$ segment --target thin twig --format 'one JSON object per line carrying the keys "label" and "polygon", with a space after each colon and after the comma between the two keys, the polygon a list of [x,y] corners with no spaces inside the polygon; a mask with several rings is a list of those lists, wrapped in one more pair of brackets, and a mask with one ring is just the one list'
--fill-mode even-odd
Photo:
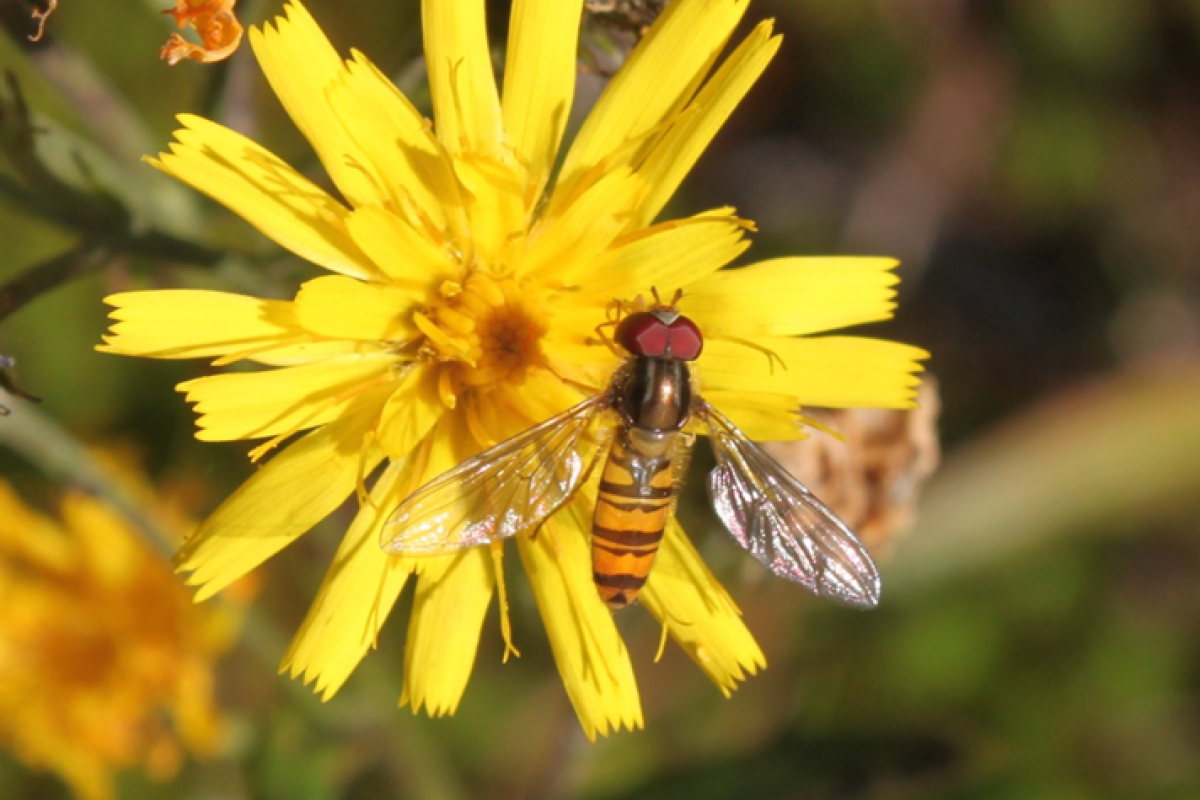
{"label": "thin twig", "polygon": [[145,232],[119,240],[115,245],[120,251],[134,255],[203,267],[213,267],[230,253],[191,241],[154,229]]}
{"label": "thin twig", "polygon": [[99,241],[84,241],[69,251],[28,268],[4,284],[0,286],[0,321],[47,292],[69,281],[101,268],[115,255],[122,253],[203,266],[212,266],[225,256],[223,252],[155,230],[140,235]]}
{"label": "thin twig", "polygon": [[112,247],[93,243],[81,243],[71,250],[30,267],[0,286],[0,322],[29,302],[43,294],[73,279],[97,270],[107,262],[113,253]]}
{"label": "thin twig", "polygon": [[[15,365],[15,361],[11,356],[0,355],[0,388],[8,393],[32,402],[41,402],[41,399],[18,386],[10,371]],[[8,417],[11,411],[0,403],[0,416]]]}
{"label": "thin twig", "polygon": [[32,17],[38,23],[38,28],[36,32],[28,37],[29,41],[34,42],[39,42],[42,38],[44,34],[47,21],[57,8],[58,0],[48,0],[47,5],[45,9],[35,9],[32,13]]}

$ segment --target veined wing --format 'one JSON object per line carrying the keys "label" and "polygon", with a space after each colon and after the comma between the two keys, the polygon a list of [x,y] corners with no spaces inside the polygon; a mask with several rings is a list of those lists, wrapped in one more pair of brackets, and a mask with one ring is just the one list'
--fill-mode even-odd
{"label": "veined wing", "polygon": [[853,607],[870,608],[878,604],[880,593],[880,576],[870,556],[845,523],[785,469],[704,400],[697,398],[694,403],[696,413],[707,422],[717,465],[709,477],[709,490],[716,512],[739,544],[777,575],[800,584],[819,595],[833,598]]}
{"label": "veined wing", "polygon": [[392,553],[414,555],[440,554],[502,539],[538,525],[566,502],[590,472],[600,448],[586,460],[579,450],[594,415],[608,407],[608,393],[595,396],[475,456],[423,486],[402,502],[392,513],[382,529],[381,548]]}

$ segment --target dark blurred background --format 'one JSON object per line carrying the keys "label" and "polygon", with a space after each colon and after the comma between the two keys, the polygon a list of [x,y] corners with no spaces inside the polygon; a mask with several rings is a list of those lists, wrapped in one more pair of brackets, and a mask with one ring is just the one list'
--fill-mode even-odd
{"label": "dark blurred background", "polygon": [[[225,661],[220,690],[235,733],[221,759],[189,765],[168,785],[125,775],[120,797],[312,799],[518,797],[1050,800],[1200,797],[1200,175],[1200,3],[1184,0],[754,0],[743,28],[773,16],[785,38],[781,52],[671,205],[675,215],[729,203],[759,224],[752,258],[789,254],[888,254],[903,259],[898,317],[868,332],[927,347],[942,394],[943,467],[926,488],[915,526],[892,541],[884,560],[885,602],[869,615],[832,608],[755,573],[711,530],[698,494],[692,514],[700,546],[741,606],[771,666],[725,700],[675,647],[653,664],[659,633],[646,613],[622,616],[646,708],[646,730],[588,744],[577,729],[527,592],[514,581],[514,622],[523,657],[502,667],[499,634],[489,619],[475,674],[457,717],[429,721],[393,707],[400,688],[403,609],[345,690],[325,706],[272,669],[313,596],[345,518],[302,540],[268,565],[257,609],[268,620]],[[222,210],[179,189],[136,159],[164,148],[179,112],[203,113],[240,129],[316,178],[315,159],[267,90],[247,46],[225,65],[168,67],[154,58],[170,27],[159,2],[62,0],[42,44],[29,44],[20,0],[5,0],[0,65],[16,74],[67,170],[78,152],[141,218],[249,255],[204,268],[129,256],[37,298],[0,324],[0,352],[16,358],[19,385],[45,399],[40,410],[81,442],[122,442],[139,450],[151,477],[200,476],[208,509],[248,474],[244,446],[195,443],[190,412],[172,387],[209,366],[124,359],[92,352],[104,328],[103,294],[132,286],[200,286],[284,297],[310,272]],[[422,105],[418,5],[408,0],[307,3],[338,48],[362,50]],[[71,247],[78,233],[9,204],[0,207],[0,282]],[[28,455],[0,449],[0,470],[36,504],[58,491]],[[7,758],[0,766],[4,798],[66,797],[66,789]],[[592,25],[584,44],[609,55],[621,36]],[[247,25],[277,13],[277,1],[239,4]],[[581,76],[580,113],[606,80],[591,69]],[[508,3],[489,3],[498,37]]]}

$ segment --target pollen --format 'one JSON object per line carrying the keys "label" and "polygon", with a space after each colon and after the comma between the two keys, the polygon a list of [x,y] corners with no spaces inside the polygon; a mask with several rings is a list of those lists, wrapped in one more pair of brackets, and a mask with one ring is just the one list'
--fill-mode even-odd
{"label": "pollen", "polygon": [[549,328],[545,304],[532,292],[511,280],[498,280],[481,271],[475,271],[462,282],[449,282],[440,289],[438,300],[414,316],[414,323],[425,336],[422,351],[445,364],[438,384],[443,401],[453,405],[464,391],[487,393],[500,384],[522,384],[530,371],[547,365],[541,342]]}

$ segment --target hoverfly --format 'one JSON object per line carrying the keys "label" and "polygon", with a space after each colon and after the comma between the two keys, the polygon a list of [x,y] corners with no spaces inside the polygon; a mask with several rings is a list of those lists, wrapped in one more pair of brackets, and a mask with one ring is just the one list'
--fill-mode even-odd
{"label": "hoverfly", "polygon": [[580,448],[594,420],[604,414],[611,442],[599,485],[592,530],[594,582],[602,599],[614,610],[631,605],[648,577],[676,496],[683,465],[694,437],[683,430],[693,417],[705,423],[717,462],[707,484],[715,510],[736,541],[775,574],[851,606],[869,608],[879,603],[880,581],[874,562],[847,526],[818,498],[693,390],[689,363],[699,358],[704,340],[697,325],[677,310],[678,292],[672,304],[656,304],[628,314],[617,323],[612,338],[628,355],[604,391],[466,461],[415,491],[391,513],[383,529],[382,548],[397,555],[444,554],[533,530],[568,501],[589,476],[604,448],[585,460]]}

